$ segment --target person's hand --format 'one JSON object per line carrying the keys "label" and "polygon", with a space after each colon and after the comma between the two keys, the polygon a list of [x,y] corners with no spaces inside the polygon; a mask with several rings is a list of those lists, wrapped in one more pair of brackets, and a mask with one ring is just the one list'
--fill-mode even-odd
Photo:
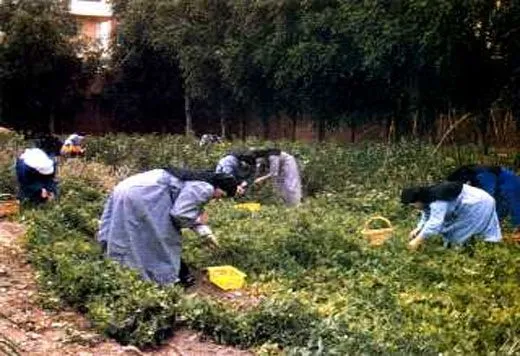
{"label": "person's hand", "polygon": [[50,201],[54,200],[55,195],[53,194],[55,193],[48,193],[47,200]]}
{"label": "person's hand", "polygon": [[416,237],[409,242],[408,247],[411,251],[415,251],[416,250],[423,244],[425,240],[423,237],[419,236],[417,237]]}
{"label": "person's hand", "polygon": [[209,217],[207,213],[208,212],[202,212],[197,219],[197,223],[201,224],[202,225],[207,225],[208,223]]}
{"label": "person's hand", "polygon": [[240,196],[244,195],[246,191],[247,186],[247,182],[242,182],[237,188],[237,192],[236,194]]}
{"label": "person's hand", "polygon": [[205,236],[205,242],[208,247],[213,250],[219,248],[220,245],[216,236],[212,234],[210,234]]}
{"label": "person's hand", "polygon": [[417,228],[413,230],[409,233],[409,240],[413,240],[417,235],[420,231],[420,230],[421,229]]}
{"label": "person's hand", "polygon": [[51,194],[52,193],[50,193],[44,188],[42,188],[41,193],[41,198],[45,199],[49,199],[49,198]]}

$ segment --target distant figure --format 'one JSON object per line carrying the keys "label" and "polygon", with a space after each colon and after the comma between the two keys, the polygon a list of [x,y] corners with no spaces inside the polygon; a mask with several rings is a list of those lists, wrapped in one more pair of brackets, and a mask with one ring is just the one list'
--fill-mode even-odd
{"label": "distant figure", "polygon": [[83,133],[74,133],[68,137],[65,141],[61,150],[61,155],[65,157],[75,157],[82,156],[85,151],[81,145],[86,135]]}
{"label": "distant figure", "polygon": [[220,136],[212,134],[203,134],[199,142],[199,146],[202,147],[206,147],[215,144],[219,144],[223,142],[222,138]]}
{"label": "distant figure", "polygon": [[497,166],[473,165],[467,165],[459,168],[450,174],[447,178],[448,181],[454,181],[469,184],[473,186],[484,190],[496,199],[497,207],[497,212],[500,219],[510,216],[513,224],[516,230],[520,230],[520,178],[512,171],[506,168]]}
{"label": "distant figure", "polygon": [[479,235],[484,241],[493,242],[499,242],[502,238],[501,231],[495,207],[495,201],[492,196],[480,189],[464,184],[456,182],[445,182],[434,186],[406,188],[402,191],[401,200],[402,204],[411,205],[421,211],[421,218],[416,228],[410,234],[409,249],[416,249],[429,238],[434,235],[442,235],[446,243],[463,244],[472,236]]}
{"label": "distant figure", "polygon": [[261,150],[253,150],[253,153],[258,160],[266,160],[269,167],[269,173],[266,175],[255,180],[255,184],[259,184],[268,179],[272,178],[275,187],[281,196],[287,206],[296,206],[300,204],[302,199],[302,192],[301,179],[298,164],[294,156],[278,149],[265,149]]}
{"label": "distant figure", "polygon": [[25,150],[23,154],[16,160],[16,174],[19,187],[19,193],[18,198],[22,201],[29,201],[33,203],[44,203],[53,200],[57,194],[57,184],[55,180],[56,166],[56,162],[45,152],[41,149],[37,148],[31,148]]}

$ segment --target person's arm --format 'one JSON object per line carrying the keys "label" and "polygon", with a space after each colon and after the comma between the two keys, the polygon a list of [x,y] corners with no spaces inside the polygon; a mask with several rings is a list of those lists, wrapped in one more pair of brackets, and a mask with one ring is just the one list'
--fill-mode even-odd
{"label": "person's arm", "polygon": [[421,217],[417,225],[417,228],[419,231],[422,230],[423,227],[427,221],[429,217],[430,213],[430,211],[428,210],[426,211],[422,211],[421,213]]}
{"label": "person's arm", "polygon": [[192,228],[199,224],[198,219],[202,212],[202,206],[208,202],[212,197],[215,189],[208,183],[195,181],[191,182],[189,181],[184,183],[184,185],[180,191],[170,211],[170,214],[177,225],[182,228]]}
{"label": "person's arm", "polygon": [[418,236],[426,239],[434,235],[437,235],[441,233],[445,219],[448,209],[449,202],[443,201],[435,201],[430,204],[430,208],[428,216]]}
{"label": "person's arm", "polygon": [[186,182],[181,190],[174,203],[170,213],[175,224],[181,228],[189,228],[196,232],[199,236],[207,238],[213,245],[218,245],[217,241],[210,228],[207,224],[207,214],[204,213],[202,207],[213,197],[214,189],[209,183],[192,181],[194,182]]}
{"label": "person's arm", "polygon": [[422,229],[424,225],[428,219],[429,215],[429,209],[425,211],[421,211],[421,217],[415,229],[410,232],[409,236],[410,240],[416,237],[417,237],[418,234]]}
{"label": "person's arm", "polygon": [[445,219],[448,209],[449,202],[443,201],[437,201],[431,203],[429,207],[429,213],[425,222],[420,231],[414,239],[410,241],[409,246],[411,249],[415,249],[419,247],[422,243],[430,237],[441,233],[444,223]]}
{"label": "person's arm", "polygon": [[274,178],[276,179],[279,175],[280,165],[280,156],[276,155],[272,155],[268,157],[269,165],[269,172],[268,174],[258,178],[255,180],[255,184],[260,184],[267,180],[267,179]]}
{"label": "person's arm", "polygon": [[268,174],[263,176],[255,179],[254,184],[260,184],[267,180],[268,179],[272,177],[271,173]]}

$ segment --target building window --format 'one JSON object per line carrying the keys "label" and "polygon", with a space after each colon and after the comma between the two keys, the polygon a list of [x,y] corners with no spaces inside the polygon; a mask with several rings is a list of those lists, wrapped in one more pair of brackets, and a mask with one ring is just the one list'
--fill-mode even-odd
{"label": "building window", "polygon": [[109,21],[101,22],[96,23],[95,28],[95,39],[100,43],[103,48],[108,48],[109,44],[112,27],[112,24],[110,20]]}

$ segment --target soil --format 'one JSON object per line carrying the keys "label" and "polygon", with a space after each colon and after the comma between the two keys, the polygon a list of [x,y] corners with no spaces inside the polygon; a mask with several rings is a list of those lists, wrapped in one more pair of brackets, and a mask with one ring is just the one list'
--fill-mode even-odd
{"label": "soil", "polygon": [[[220,355],[232,356],[252,355],[251,352],[221,345],[205,340],[200,334],[187,330],[180,330],[161,348],[151,351],[143,351],[131,346],[123,346],[102,336],[91,329],[87,320],[81,315],[71,310],[48,311],[41,308],[37,302],[38,292],[34,271],[28,263],[26,253],[19,241],[25,230],[23,226],[14,222],[0,221],[0,354],[2,354],[1,341],[5,337],[15,344],[20,355],[76,355],[80,356],[97,355]],[[224,293],[210,286],[202,279],[190,292],[208,294],[240,304],[240,292]],[[249,298],[245,298],[247,305],[257,301]]]}

